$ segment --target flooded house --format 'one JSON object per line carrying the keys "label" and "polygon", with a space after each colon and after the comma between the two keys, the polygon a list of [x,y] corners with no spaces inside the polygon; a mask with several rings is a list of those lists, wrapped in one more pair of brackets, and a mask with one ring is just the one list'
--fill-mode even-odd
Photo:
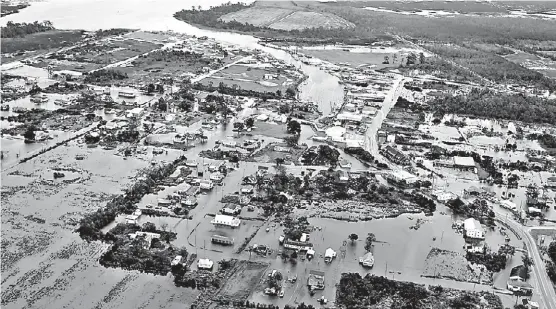
{"label": "flooded house", "polygon": [[457,156],[453,157],[453,167],[461,170],[474,171],[476,167],[476,164],[473,158],[474,157],[463,157]]}
{"label": "flooded house", "polygon": [[404,165],[409,165],[410,161],[409,157],[402,152],[395,148],[389,145],[387,145],[381,149],[381,153],[389,160],[397,164]]}
{"label": "flooded house", "polygon": [[313,245],[312,243],[297,241],[289,240],[289,239],[284,241],[284,247],[288,249],[303,251],[313,250]]}
{"label": "flooded house", "polygon": [[359,258],[359,264],[360,264],[364,267],[368,267],[370,268],[374,266],[374,264],[375,260],[373,255],[371,252],[367,252],[365,255]]}
{"label": "flooded house", "polygon": [[238,228],[241,223],[240,219],[237,218],[232,216],[226,215],[216,215],[214,219],[210,222],[214,225],[217,226],[226,226],[234,228]]}
{"label": "flooded house", "polygon": [[463,223],[464,232],[465,237],[471,238],[474,239],[485,239],[485,231],[483,227],[481,225],[479,221],[473,218],[468,218],[470,219],[466,219]]}
{"label": "flooded house", "polygon": [[211,242],[215,244],[226,245],[233,245],[234,243],[234,239],[229,237],[218,235],[213,235],[211,238]]}
{"label": "flooded house", "polygon": [[324,290],[325,286],[325,273],[321,271],[311,270],[310,269],[309,274],[307,281],[307,285],[310,291],[319,290]]}
{"label": "flooded house", "polygon": [[331,263],[334,258],[336,258],[337,254],[332,248],[327,248],[325,252],[324,259],[325,263]]}

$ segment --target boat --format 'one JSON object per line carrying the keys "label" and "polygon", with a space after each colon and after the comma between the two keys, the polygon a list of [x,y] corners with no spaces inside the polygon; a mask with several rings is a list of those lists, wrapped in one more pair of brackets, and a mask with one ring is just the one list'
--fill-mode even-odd
{"label": "boat", "polygon": [[118,91],[118,96],[126,98],[135,98],[136,96],[136,94],[131,92],[121,91],[119,93]]}

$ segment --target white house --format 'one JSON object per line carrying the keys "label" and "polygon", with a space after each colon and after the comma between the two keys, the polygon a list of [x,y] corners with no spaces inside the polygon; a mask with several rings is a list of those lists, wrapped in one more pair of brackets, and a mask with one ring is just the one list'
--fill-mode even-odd
{"label": "white house", "polygon": [[476,220],[472,218],[471,218],[464,220],[464,224],[465,236],[471,238],[480,239],[484,239],[485,237],[485,231],[482,227],[480,223]]}
{"label": "white house", "polygon": [[241,223],[240,219],[231,216],[225,215],[216,215],[214,219],[210,222],[214,225],[219,225],[233,227],[233,228],[238,227]]}
{"label": "white house", "polygon": [[324,259],[326,263],[330,263],[335,258],[337,254],[332,248],[327,248],[325,252],[325,256]]}
{"label": "white house", "polygon": [[214,262],[209,259],[199,259],[198,263],[197,264],[198,269],[204,269],[211,270],[213,267]]}

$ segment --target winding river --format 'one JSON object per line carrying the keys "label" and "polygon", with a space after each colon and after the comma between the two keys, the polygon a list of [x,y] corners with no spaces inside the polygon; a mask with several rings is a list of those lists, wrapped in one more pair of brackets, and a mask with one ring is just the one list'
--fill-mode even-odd
{"label": "winding river", "polygon": [[281,60],[300,68],[309,78],[300,87],[300,98],[304,100],[313,101],[317,103],[324,115],[328,114],[334,104],[343,100],[343,88],[338,82],[337,78],[314,66],[306,65],[294,59],[290,54],[285,51],[260,45],[255,37],[241,34],[200,29],[174,18],[173,14],[180,10],[193,7],[206,9],[227,2],[223,0],[189,0],[185,1],[175,0],[50,0],[41,2],[35,2],[29,7],[16,14],[6,16],[0,19],[0,24],[5,25],[8,21],[19,22],[29,22],[49,20],[59,29],[81,29],[94,31],[99,29],[120,28],[128,28],[149,31],[173,31],[193,35],[209,37],[223,43],[233,44],[246,48],[262,50]]}

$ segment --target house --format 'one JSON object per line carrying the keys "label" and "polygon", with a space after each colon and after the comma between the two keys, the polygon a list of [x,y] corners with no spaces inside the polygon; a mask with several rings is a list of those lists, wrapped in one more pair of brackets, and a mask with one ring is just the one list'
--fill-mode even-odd
{"label": "house", "polygon": [[485,237],[485,230],[484,230],[479,222],[473,218],[469,218],[464,221],[464,225],[465,237],[477,239],[484,239]]}
{"label": "house", "polygon": [[290,249],[304,251],[312,250],[313,249],[313,245],[311,243],[305,242],[296,241],[290,240],[289,239],[284,242],[284,247],[288,249]]}
{"label": "house", "polygon": [[138,216],[133,214],[131,215],[126,216],[126,223],[129,224],[137,224],[137,219],[140,217]]}
{"label": "house", "polygon": [[171,266],[174,266],[182,262],[182,256],[179,255],[175,257],[171,263]]}
{"label": "house", "polygon": [[198,269],[201,269],[212,270],[214,263],[214,262],[209,259],[199,259],[198,263],[197,264]]}
{"label": "house", "polygon": [[393,162],[397,164],[404,165],[409,165],[410,163],[409,157],[404,154],[404,153],[393,147],[389,145],[388,145],[381,149],[381,153],[388,159]]}
{"label": "house", "polygon": [[522,298],[522,303],[525,308],[530,309],[539,309],[540,307],[538,303],[537,302],[533,302],[526,298],[524,298],[523,300]]}
{"label": "house", "polygon": [[529,283],[519,280],[513,280],[509,279],[507,283],[507,289],[511,291],[515,294],[526,295],[532,295],[533,287]]}
{"label": "house", "polygon": [[471,157],[464,157],[456,156],[454,157],[453,158],[453,164],[455,168],[458,168],[464,170],[474,170],[476,166],[474,159]]}
{"label": "house", "polygon": [[157,233],[145,232],[138,231],[133,234],[129,234],[130,239],[134,240],[138,237],[142,237],[144,240],[143,247],[146,249],[150,248],[153,239],[160,239],[160,234]]}
{"label": "house", "polygon": [[231,216],[225,215],[216,215],[214,219],[210,222],[214,225],[219,226],[228,226],[234,228],[238,227],[241,223],[241,221],[237,218]]}
{"label": "house", "polygon": [[308,286],[310,290],[324,290],[325,286],[324,284],[325,282],[325,273],[321,271],[311,270],[310,269],[309,274],[307,281],[307,286]]}
{"label": "house", "polygon": [[362,266],[367,267],[373,267],[374,265],[374,257],[370,251],[363,256],[359,258],[359,262]]}
{"label": "house", "polygon": [[551,176],[553,177],[548,177],[547,181],[546,182],[546,187],[551,188],[556,188],[556,176]]}
{"label": "house", "polygon": [[241,206],[232,204],[227,204],[221,211],[221,213],[225,215],[236,216],[240,214],[241,210]]}
{"label": "house", "polygon": [[527,268],[524,267],[524,265],[520,265],[516,266],[511,269],[509,278],[510,280],[525,281],[527,276]]}
{"label": "house", "polygon": [[332,248],[328,248],[327,250],[326,248],[324,259],[325,263],[331,263],[333,259],[337,256],[337,254]]}
{"label": "house", "polygon": [[290,152],[290,148],[288,147],[281,146],[277,145],[274,146],[274,151],[279,152]]}

